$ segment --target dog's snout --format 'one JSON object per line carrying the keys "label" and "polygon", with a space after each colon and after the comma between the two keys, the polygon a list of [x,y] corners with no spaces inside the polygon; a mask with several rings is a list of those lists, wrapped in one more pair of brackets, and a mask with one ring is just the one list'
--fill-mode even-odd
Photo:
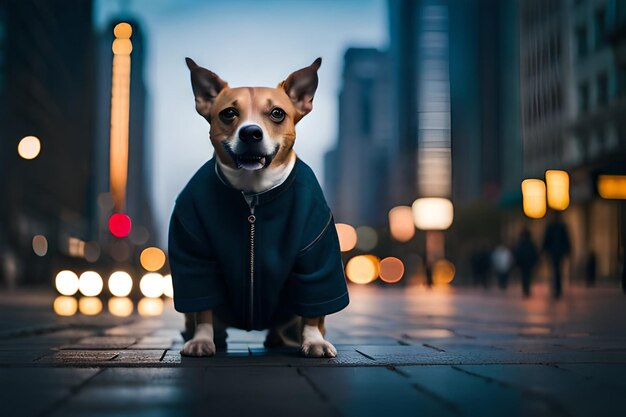
{"label": "dog's snout", "polygon": [[257,125],[247,125],[249,126],[242,127],[239,132],[239,137],[243,142],[250,143],[260,142],[263,138],[263,132],[261,128]]}

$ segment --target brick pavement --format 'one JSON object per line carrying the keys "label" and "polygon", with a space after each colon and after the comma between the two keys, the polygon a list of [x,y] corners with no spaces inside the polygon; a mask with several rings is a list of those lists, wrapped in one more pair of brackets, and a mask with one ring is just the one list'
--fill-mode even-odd
{"label": "brick pavement", "polygon": [[626,298],[617,288],[570,288],[564,299],[554,304],[543,287],[532,300],[523,300],[513,288],[509,292],[464,290],[387,289],[352,287],[350,308],[328,319],[328,337],[340,351],[336,359],[306,359],[293,350],[268,351],[262,347],[264,332],[229,331],[229,349],[210,359],[180,358],[182,319],[167,302],[162,316],[142,317],[136,314],[121,319],[106,313],[95,316],[58,317],[51,311],[54,295],[43,292],[0,295],[0,406],[5,416],[128,416],[244,415],[439,416],[621,416],[626,415]]}

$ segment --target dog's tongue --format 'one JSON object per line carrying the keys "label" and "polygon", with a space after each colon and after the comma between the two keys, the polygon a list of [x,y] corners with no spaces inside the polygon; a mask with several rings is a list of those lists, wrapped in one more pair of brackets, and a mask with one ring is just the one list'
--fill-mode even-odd
{"label": "dog's tongue", "polygon": [[251,170],[257,170],[263,168],[265,165],[265,157],[256,160],[248,159],[240,159],[239,164],[242,169]]}

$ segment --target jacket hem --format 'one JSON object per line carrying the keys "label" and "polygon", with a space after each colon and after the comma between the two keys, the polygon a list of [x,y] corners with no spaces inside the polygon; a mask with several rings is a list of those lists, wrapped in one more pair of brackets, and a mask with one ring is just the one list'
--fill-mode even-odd
{"label": "jacket hem", "polygon": [[303,317],[310,318],[323,316],[335,313],[345,308],[349,303],[349,296],[347,291],[340,296],[330,300],[317,303],[295,303],[295,309],[297,314]]}

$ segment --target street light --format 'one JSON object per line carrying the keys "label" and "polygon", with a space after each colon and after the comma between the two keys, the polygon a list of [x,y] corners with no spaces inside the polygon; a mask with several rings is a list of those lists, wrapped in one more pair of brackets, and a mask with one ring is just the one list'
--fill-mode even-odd
{"label": "street light", "polygon": [[398,206],[391,209],[388,214],[390,231],[392,238],[400,242],[406,242],[412,239],[415,234],[415,228],[411,206]]}
{"label": "street light", "polygon": [[523,200],[523,210],[525,215],[530,218],[537,219],[544,217],[546,213],[546,185],[542,180],[536,179],[525,179],[521,184]]}
{"label": "street light", "polygon": [[428,231],[435,230],[445,230],[449,228],[453,221],[453,205],[450,200],[443,198],[420,198],[415,200],[412,206],[413,215],[415,226],[419,229]]}
{"label": "street light", "polygon": [[545,173],[547,192],[547,202],[549,207],[554,210],[561,211],[566,210],[570,202],[569,189],[569,176],[567,172],[559,170],[547,170]]}

